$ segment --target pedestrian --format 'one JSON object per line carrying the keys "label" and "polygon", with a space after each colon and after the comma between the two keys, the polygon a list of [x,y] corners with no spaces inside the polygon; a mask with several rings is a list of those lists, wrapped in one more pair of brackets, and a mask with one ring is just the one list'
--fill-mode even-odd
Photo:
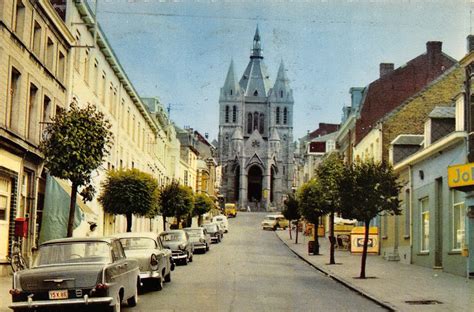
{"label": "pedestrian", "polygon": [[248,204],[247,207],[247,212],[251,212],[250,206]]}

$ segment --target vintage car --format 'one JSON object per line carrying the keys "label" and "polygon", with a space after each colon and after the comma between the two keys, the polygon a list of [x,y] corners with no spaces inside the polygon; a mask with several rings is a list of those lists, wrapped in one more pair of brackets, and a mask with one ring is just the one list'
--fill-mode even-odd
{"label": "vintage car", "polygon": [[135,306],[138,299],[138,286],[140,281],[138,264],[136,260],[127,258],[119,240],[115,238],[67,238],[48,241],[40,245],[33,268],[13,273],[13,286],[10,292],[13,301],[9,307],[15,311],[26,310],[36,311],[40,310],[47,311],[57,310],[64,311],[71,307],[97,306],[101,305],[108,311],[120,311],[122,302],[126,300],[129,306]]}
{"label": "vintage car", "polygon": [[223,237],[223,232],[219,224],[215,223],[205,223],[207,224],[203,224],[203,226],[207,231],[209,234],[211,238],[211,242],[219,243],[222,241]]}
{"label": "vintage car", "polygon": [[288,228],[289,224],[289,222],[283,215],[279,214],[274,214],[270,215],[266,215],[264,219],[261,223],[261,225],[263,230],[269,229],[271,230],[275,230],[279,228],[284,229]]}
{"label": "vintage car", "polygon": [[196,228],[185,228],[184,230],[188,233],[190,240],[193,245],[195,251],[199,250],[203,252],[201,253],[206,253],[210,248],[210,244],[212,243],[211,238],[209,234],[206,229],[207,228],[200,227]]}
{"label": "vintage car", "polygon": [[216,223],[219,224],[220,228],[225,232],[223,233],[227,233],[229,228],[228,221],[227,217],[224,215],[217,215],[212,218],[212,223]]}
{"label": "vintage car", "polygon": [[160,233],[159,238],[164,248],[170,249],[172,253],[172,257],[175,263],[179,262],[186,265],[193,260],[193,245],[190,240],[188,234],[183,230],[168,230]]}
{"label": "vintage car", "polygon": [[224,214],[228,217],[234,217],[234,219],[237,215],[237,209],[236,204],[232,203],[226,203],[224,209]]}
{"label": "vintage car", "polygon": [[157,290],[162,290],[164,282],[171,282],[171,271],[174,270],[174,261],[172,258],[170,250],[163,247],[160,240],[157,239],[157,234],[150,232],[141,233],[133,232],[131,233],[124,233],[116,234],[113,236],[119,238],[127,257],[138,261],[140,272],[140,278],[142,283],[149,283]]}

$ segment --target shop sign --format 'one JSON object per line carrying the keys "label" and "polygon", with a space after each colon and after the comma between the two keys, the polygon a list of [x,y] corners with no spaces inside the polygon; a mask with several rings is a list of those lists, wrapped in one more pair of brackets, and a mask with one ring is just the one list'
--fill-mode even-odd
{"label": "shop sign", "polygon": [[474,163],[468,163],[470,164],[457,165],[448,167],[448,186],[451,188],[455,188],[467,186],[474,185]]}

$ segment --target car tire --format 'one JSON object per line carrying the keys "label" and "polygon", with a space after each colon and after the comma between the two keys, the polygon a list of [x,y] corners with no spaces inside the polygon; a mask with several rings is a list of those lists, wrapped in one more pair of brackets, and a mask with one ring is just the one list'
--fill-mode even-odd
{"label": "car tire", "polygon": [[164,282],[168,283],[171,282],[171,272],[169,272],[166,276],[165,274]]}
{"label": "car tire", "polygon": [[188,260],[189,260],[187,256],[183,261],[184,266],[185,265],[188,265]]}
{"label": "car tire", "polygon": [[137,305],[138,299],[138,282],[136,288],[135,286],[135,291],[133,296],[127,299],[127,303],[129,307],[135,307]]}
{"label": "car tire", "polygon": [[209,244],[206,243],[206,249],[205,250],[206,252],[210,250]]}
{"label": "car tire", "polygon": [[193,254],[192,252],[189,258],[189,262],[193,262]]}
{"label": "car tire", "polygon": [[161,291],[163,288],[164,282],[163,278],[159,278],[159,279],[154,280],[154,290],[159,291]]}

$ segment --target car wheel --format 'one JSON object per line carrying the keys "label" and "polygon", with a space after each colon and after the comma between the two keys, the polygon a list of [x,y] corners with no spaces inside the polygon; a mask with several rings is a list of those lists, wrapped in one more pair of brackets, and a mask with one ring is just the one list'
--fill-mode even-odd
{"label": "car wheel", "polygon": [[161,291],[163,289],[164,283],[163,278],[159,278],[154,280],[154,290]]}
{"label": "car wheel", "polygon": [[135,291],[133,296],[127,299],[127,303],[129,307],[135,307],[137,305],[138,299],[138,282],[136,288],[135,286]]}
{"label": "car wheel", "polygon": [[171,272],[170,272],[166,275],[165,276],[164,281],[167,283],[171,282]]}
{"label": "car wheel", "polygon": [[206,252],[210,250],[209,244],[206,243],[206,249],[205,250]]}
{"label": "car wheel", "polygon": [[185,257],[184,261],[183,259],[183,264],[186,265],[188,265],[188,261],[189,261],[188,257]]}
{"label": "car wheel", "polygon": [[193,255],[192,252],[189,258],[189,262],[193,262]]}

